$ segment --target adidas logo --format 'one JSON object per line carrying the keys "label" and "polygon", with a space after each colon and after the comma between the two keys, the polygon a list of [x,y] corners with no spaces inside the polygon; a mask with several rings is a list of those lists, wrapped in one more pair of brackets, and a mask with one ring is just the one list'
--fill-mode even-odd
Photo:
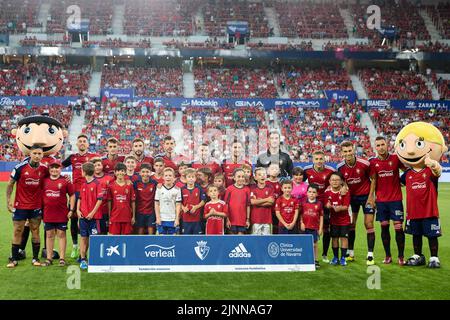
{"label": "adidas logo", "polygon": [[232,258],[250,258],[251,256],[251,252],[250,254],[242,243],[241,243],[233,249],[229,254],[229,257]]}

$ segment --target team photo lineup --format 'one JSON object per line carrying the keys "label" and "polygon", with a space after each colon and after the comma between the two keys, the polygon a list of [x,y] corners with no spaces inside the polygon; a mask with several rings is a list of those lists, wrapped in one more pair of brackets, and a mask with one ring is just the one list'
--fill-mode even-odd
{"label": "team photo lineup", "polygon": [[[381,222],[381,239],[386,255],[383,264],[393,263],[390,240],[390,226],[392,221],[397,249],[397,264],[413,266],[426,264],[421,237],[428,238],[430,253],[428,268],[439,268],[438,239],[441,235],[436,185],[441,172],[440,164],[422,152],[426,168],[418,172],[411,168],[407,169],[398,157],[410,158],[421,153],[419,143],[409,138],[414,128],[407,134],[409,141],[398,135],[399,154],[389,153],[387,138],[379,135],[375,141],[376,157],[365,159],[356,156],[354,143],[346,140],[339,145],[342,159],[336,170],[325,164],[323,150],[317,150],[312,153],[312,166],[294,167],[290,156],[280,149],[280,133],[276,131],[269,132],[267,152],[259,154],[255,170],[245,158],[243,142],[236,139],[231,143],[231,157],[219,163],[212,158],[208,143],[201,143],[195,161],[182,160],[183,156],[174,154],[175,140],[170,136],[165,136],[162,142],[163,152],[153,157],[146,155],[144,139],[138,138],[133,139],[130,155],[118,155],[119,140],[110,137],[106,143],[106,156],[89,152],[89,137],[85,134],[78,135],[76,145],[78,151],[63,160],[53,156],[44,157],[45,144],[62,141],[64,127],[55,119],[43,115],[27,117],[19,121],[16,135],[17,143],[29,149],[29,157],[14,168],[7,189],[7,206],[13,217],[14,233],[9,268],[15,268],[24,253],[30,233],[32,238],[33,266],[48,266],[53,264],[53,256],[57,257],[60,266],[65,266],[66,231],[69,227],[73,244],[71,258],[79,257],[80,268],[87,269],[87,253],[90,235],[128,235],[132,234],[187,235],[205,235],[243,234],[260,235],[305,233],[313,235],[316,268],[320,268],[320,262],[346,266],[348,261],[354,261],[355,226],[358,214],[362,210],[367,236],[367,265],[374,265],[375,221]],[[440,146],[444,150],[443,137],[437,128],[425,123],[416,123],[409,126],[426,126],[425,135],[417,140],[424,144]],[[405,231],[413,236],[414,255],[408,259],[404,257]],[[401,190],[402,180],[407,189],[407,219],[405,225]],[[44,262],[39,259],[41,245],[40,229],[41,219],[44,224]],[[61,174],[61,169],[72,166],[72,179]],[[53,251],[55,238],[59,241],[60,253]],[[331,243],[333,257],[330,262],[327,255]],[[24,142],[28,140],[41,141],[30,146]],[[320,256],[318,245],[322,238],[322,252]],[[14,199],[11,194],[15,184],[16,188]],[[32,138],[36,133],[43,136]],[[399,169],[405,171],[400,177]],[[424,186],[415,188],[416,183]]]}
{"label": "team photo lineup", "polygon": [[45,300],[178,300],[188,305],[205,300],[227,300],[231,305],[238,300],[446,300],[450,299],[450,239],[446,234],[450,221],[450,0],[0,0],[0,203],[0,260],[0,300],[20,299]]}

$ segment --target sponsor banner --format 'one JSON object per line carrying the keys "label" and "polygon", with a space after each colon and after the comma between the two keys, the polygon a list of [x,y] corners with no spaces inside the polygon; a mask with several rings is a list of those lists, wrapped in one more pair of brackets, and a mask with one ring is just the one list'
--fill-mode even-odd
{"label": "sponsor banner", "polygon": [[90,237],[89,272],[192,272],[243,271],[247,272],[260,271],[315,271],[312,235],[234,236],[230,235],[220,236],[192,235],[181,235],[179,236],[94,236]]}
{"label": "sponsor banner", "polygon": [[238,31],[241,35],[247,35],[249,32],[248,22],[244,21],[228,21],[227,24],[227,34],[234,36]]}
{"label": "sponsor banner", "polygon": [[332,100],[339,102],[344,99],[350,102],[350,103],[354,103],[357,99],[357,96],[355,91],[351,90],[325,90],[325,92],[327,99]]}
{"label": "sponsor banner", "polygon": [[76,102],[78,99],[78,97],[73,97],[69,96],[63,97],[52,97],[30,96],[0,96],[0,106],[30,106],[53,105],[66,105],[70,102]]}
{"label": "sponsor banner", "polygon": [[116,98],[119,100],[133,100],[134,98],[134,89],[132,88],[119,89],[113,88],[103,88],[101,91],[101,95],[102,97],[106,97],[108,99],[112,98]]}
{"label": "sponsor banner", "polygon": [[391,108],[399,110],[420,110],[418,109],[427,110],[431,109],[444,110],[450,110],[450,100],[397,100],[361,100],[362,105],[364,106],[364,102],[368,110],[376,108]]}
{"label": "sponsor banner", "polygon": [[450,110],[450,100],[434,101],[436,100],[392,100],[391,105],[394,109],[405,110],[413,110],[424,109],[426,110],[431,109]]}
{"label": "sponsor banner", "polygon": [[140,97],[139,96],[138,101],[147,101],[152,103],[156,106],[168,106],[177,108],[188,107],[203,107],[207,108],[224,107],[232,108],[249,107],[254,107],[268,109],[272,109],[276,107],[291,107],[314,108],[326,109],[328,106],[328,99],[259,99],[255,98],[249,99],[235,99],[213,98],[162,98]]}
{"label": "sponsor banner", "polygon": [[274,100],[274,107],[292,107],[311,108],[315,108],[324,109],[328,108],[328,100],[326,99],[278,99]]}

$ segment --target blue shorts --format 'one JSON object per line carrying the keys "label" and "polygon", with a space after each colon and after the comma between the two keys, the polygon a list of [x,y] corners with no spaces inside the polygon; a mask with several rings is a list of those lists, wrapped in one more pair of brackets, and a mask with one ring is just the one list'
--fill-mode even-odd
{"label": "blue shorts", "polygon": [[298,234],[298,232],[295,227],[291,230],[289,230],[283,226],[281,225],[279,225],[278,230],[278,234]]}
{"label": "blue shorts", "polygon": [[403,205],[402,201],[392,201],[390,202],[376,202],[376,220],[381,222],[384,221],[401,221],[401,223],[404,219],[404,212]]}
{"label": "blue shorts", "polygon": [[203,234],[202,228],[202,224],[199,220],[199,222],[183,222],[182,225],[182,234],[191,234],[189,235]]}
{"label": "blue shorts", "polygon": [[372,208],[368,208],[366,205],[367,199],[368,199],[368,195],[360,195],[358,196],[351,196],[351,207],[352,213],[359,213],[360,207],[364,208],[363,209],[363,213],[366,214],[374,214],[375,212],[376,211]]}
{"label": "blue shorts", "polygon": [[155,227],[156,223],[156,216],[153,212],[153,214],[146,214],[136,213],[135,226],[139,228],[146,228]]}
{"label": "blue shorts", "polygon": [[88,220],[84,218],[80,218],[79,220],[79,224],[80,236],[83,237],[88,237],[91,235],[95,235],[100,234],[100,220],[94,219]]}
{"label": "blue shorts", "polygon": [[57,230],[66,231],[67,229],[67,222],[63,222],[65,223],[45,223],[44,225],[44,229],[45,231],[57,229]]}
{"label": "blue shorts", "polygon": [[319,239],[318,231],[313,229],[304,229],[306,230],[301,233],[304,234],[309,234],[313,235],[314,242],[317,242]]}
{"label": "blue shorts", "polygon": [[439,218],[434,217],[432,218],[421,219],[407,220],[406,225],[405,232],[412,235],[423,236],[431,238],[435,237],[439,237],[442,235]]}
{"label": "blue shorts", "polygon": [[158,234],[170,235],[177,234],[179,230],[179,227],[175,227],[174,225],[174,221],[161,221],[161,224],[156,226],[158,227],[157,228]]}
{"label": "blue shorts", "polygon": [[13,221],[22,221],[30,219],[42,219],[42,209],[34,209],[29,210],[25,209],[15,209],[13,215]]}
{"label": "blue shorts", "polygon": [[236,226],[232,225],[230,229],[231,233],[236,234],[240,232],[242,233],[246,233],[247,232],[247,228],[244,226]]}

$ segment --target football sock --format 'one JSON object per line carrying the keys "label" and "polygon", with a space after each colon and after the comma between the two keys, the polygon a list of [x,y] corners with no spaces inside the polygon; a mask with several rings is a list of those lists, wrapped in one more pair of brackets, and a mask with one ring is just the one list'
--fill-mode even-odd
{"label": "football sock", "polygon": [[25,250],[29,237],[30,233],[30,228],[29,226],[25,226],[22,234],[22,238],[21,242],[20,247],[21,250]]}
{"label": "football sock", "polygon": [[[385,226],[382,226],[381,229],[381,236],[386,256],[391,256],[390,244],[391,238],[389,229],[389,225]],[[397,233],[396,235],[396,240],[397,238]],[[398,239],[397,241],[397,246],[398,244]]]}
{"label": "football sock", "polygon": [[330,245],[330,241],[331,239],[330,234],[331,233],[327,232],[323,234],[323,251],[322,256],[327,256],[329,247]]}
{"label": "football sock", "polygon": [[37,259],[39,258],[40,244],[39,242],[35,243],[36,242],[32,242],[33,258],[33,259]]}
{"label": "football sock", "polygon": [[405,234],[402,228],[398,230],[396,230],[396,240],[398,251],[398,256],[403,258],[404,254],[405,238]]}
{"label": "football sock", "polygon": [[12,244],[12,248],[11,251],[12,255],[10,256],[12,256],[12,260],[15,261],[19,260],[19,253],[20,245],[14,244]]}
{"label": "football sock", "polygon": [[431,237],[429,238],[428,239],[429,243],[430,251],[432,257],[437,257],[438,255],[438,238],[436,237]]}
{"label": "football sock", "polygon": [[334,256],[336,258],[340,257],[339,256],[339,247],[334,247],[332,248]]}
{"label": "football sock", "polygon": [[420,235],[413,235],[413,242],[414,254],[419,255],[423,254],[422,253],[422,236]]}
{"label": "football sock", "polygon": [[369,252],[373,252],[374,251],[375,239],[375,230],[372,228],[367,230],[367,238],[368,250]]}
{"label": "football sock", "polygon": [[354,245],[355,241],[356,233],[354,228],[351,228],[348,234],[348,248],[349,250],[353,250],[354,249]]}
{"label": "football sock", "polygon": [[347,252],[347,248],[341,248],[341,258],[346,256]]}
{"label": "football sock", "polygon": [[74,245],[78,244],[78,218],[71,218],[71,226],[70,228],[71,232],[72,242]]}

